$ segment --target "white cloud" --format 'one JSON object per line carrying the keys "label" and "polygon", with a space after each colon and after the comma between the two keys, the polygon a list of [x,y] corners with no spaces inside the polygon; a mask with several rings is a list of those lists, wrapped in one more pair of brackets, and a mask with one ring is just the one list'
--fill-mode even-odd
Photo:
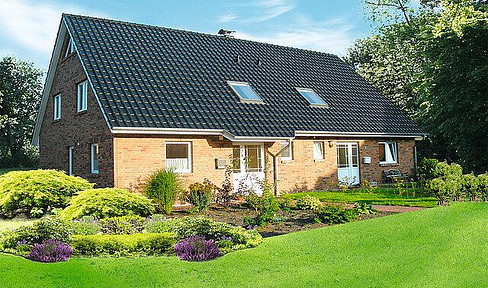
{"label": "white cloud", "polygon": [[237,19],[239,17],[233,13],[228,13],[223,15],[222,15],[218,17],[218,22],[221,23],[225,23],[230,22]]}
{"label": "white cloud", "polygon": [[269,20],[280,16],[285,13],[294,9],[295,7],[291,4],[284,0],[262,0],[264,1],[257,2],[255,6],[261,7],[264,11],[263,15],[253,18],[247,20],[247,22],[261,22]]}
{"label": "white cloud", "polygon": [[238,32],[234,34],[236,38],[244,39],[293,47],[325,52],[336,54],[342,56],[346,54],[346,50],[354,40],[350,33],[350,32],[354,27],[339,19],[334,19],[329,21],[318,23],[310,23],[306,21],[300,25],[296,25],[292,27],[271,34],[257,35],[251,35],[246,33]]}
{"label": "white cloud", "polygon": [[55,40],[62,13],[84,14],[88,13],[79,7],[62,4],[47,4],[40,1],[24,0],[0,0],[0,37],[14,42],[9,44],[12,44],[37,53],[49,57],[54,45]]}

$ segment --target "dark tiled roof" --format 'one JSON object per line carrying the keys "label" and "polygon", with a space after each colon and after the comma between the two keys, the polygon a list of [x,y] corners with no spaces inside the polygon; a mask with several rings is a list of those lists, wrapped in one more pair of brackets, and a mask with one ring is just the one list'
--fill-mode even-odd
{"label": "dark tiled roof", "polygon": [[[397,134],[423,134],[422,130],[403,113],[335,55],[231,38],[172,29],[73,15],[64,15],[65,21],[106,115],[112,127],[141,127],[207,129],[224,129],[236,136],[292,137],[295,131],[314,131]],[[263,99],[265,104],[241,103],[225,81],[237,81],[248,82]],[[329,108],[313,107],[296,91],[295,87],[311,88],[329,104]],[[235,61],[238,54],[241,62]]]}

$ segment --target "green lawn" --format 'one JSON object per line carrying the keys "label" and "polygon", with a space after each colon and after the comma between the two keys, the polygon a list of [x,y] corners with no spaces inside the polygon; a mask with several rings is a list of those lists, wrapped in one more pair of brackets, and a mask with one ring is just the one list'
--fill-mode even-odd
{"label": "green lawn", "polygon": [[488,203],[460,203],[449,206],[406,213],[268,238],[257,248],[232,253],[210,262],[198,263],[183,262],[174,257],[142,258],[95,258],[73,259],[64,263],[45,264],[32,262],[19,257],[0,254],[0,282],[2,287],[214,287],[488,287],[488,231],[487,227]]}
{"label": "green lawn", "polygon": [[408,189],[408,196],[405,195],[399,196],[395,189],[387,188],[380,188],[377,193],[369,193],[362,189],[358,189],[342,192],[343,191],[311,192],[306,192],[283,195],[284,198],[294,199],[296,200],[308,195],[316,197],[325,202],[348,203],[363,202],[367,202],[372,204],[383,205],[408,206],[427,207],[433,207],[437,206],[437,202],[436,198],[423,195],[418,195],[419,193],[414,197],[412,197],[412,189]]}

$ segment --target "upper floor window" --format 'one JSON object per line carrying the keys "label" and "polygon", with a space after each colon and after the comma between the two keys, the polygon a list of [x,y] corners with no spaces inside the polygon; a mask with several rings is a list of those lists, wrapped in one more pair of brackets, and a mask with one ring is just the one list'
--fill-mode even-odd
{"label": "upper floor window", "polygon": [[324,160],[325,156],[325,151],[324,142],[322,141],[314,141],[313,144],[313,152],[314,160]]}
{"label": "upper floor window", "polygon": [[54,120],[58,120],[61,119],[61,94],[58,94],[54,96],[53,107],[53,118]]}
{"label": "upper floor window", "polygon": [[99,144],[91,144],[91,173],[94,174],[99,174]]}
{"label": "upper floor window", "polygon": [[166,154],[165,165],[166,169],[172,169],[176,172],[180,172],[187,173],[191,172],[191,142],[166,142]]}
{"label": "upper floor window", "polygon": [[385,164],[398,163],[398,158],[397,143],[395,142],[379,142],[379,159],[381,164]]}
{"label": "upper floor window", "polygon": [[312,105],[310,106],[324,107],[328,107],[328,104],[311,89],[305,88],[296,88],[299,93]]}
{"label": "upper floor window", "polygon": [[74,44],[71,38],[70,38],[68,42],[68,45],[66,50],[65,57],[69,56],[71,53],[75,52]]}
{"label": "upper floor window", "polygon": [[293,159],[292,150],[292,142],[285,141],[281,141],[281,148],[284,149],[281,153],[281,160],[291,160]]}
{"label": "upper floor window", "polygon": [[249,84],[245,82],[240,82],[228,81],[228,83],[234,92],[234,93],[238,95],[242,103],[243,102],[253,102],[262,103],[263,101],[261,97],[259,97]]}
{"label": "upper floor window", "polygon": [[77,89],[77,112],[87,111],[87,95],[88,87],[87,82],[86,80],[78,84]]}

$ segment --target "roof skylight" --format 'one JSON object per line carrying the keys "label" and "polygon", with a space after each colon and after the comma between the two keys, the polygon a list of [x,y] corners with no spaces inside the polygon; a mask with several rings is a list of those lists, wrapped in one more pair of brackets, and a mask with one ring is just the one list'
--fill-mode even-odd
{"label": "roof skylight", "polygon": [[305,88],[296,88],[299,93],[305,98],[308,100],[312,107],[313,106],[324,107],[328,107],[328,104],[311,89]]}
{"label": "roof skylight", "polygon": [[242,103],[243,102],[263,102],[262,98],[256,94],[256,93],[249,84],[250,83],[244,82],[240,82],[228,81],[228,83],[234,92],[234,93],[238,95]]}

